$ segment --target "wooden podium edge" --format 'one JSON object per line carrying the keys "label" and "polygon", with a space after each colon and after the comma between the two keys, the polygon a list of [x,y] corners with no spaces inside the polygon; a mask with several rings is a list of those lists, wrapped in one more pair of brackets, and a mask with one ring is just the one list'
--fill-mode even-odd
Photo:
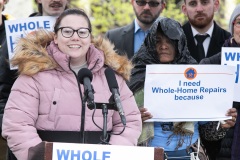
{"label": "wooden podium edge", "polygon": [[154,148],[154,160],[164,160],[164,149],[159,147],[155,147],[157,148]]}
{"label": "wooden podium edge", "polygon": [[44,160],[51,160],[52,158],[53,147],[53,143],[51,142],[45,142],[45,149],[46,147],[45,151],[45,155]]}

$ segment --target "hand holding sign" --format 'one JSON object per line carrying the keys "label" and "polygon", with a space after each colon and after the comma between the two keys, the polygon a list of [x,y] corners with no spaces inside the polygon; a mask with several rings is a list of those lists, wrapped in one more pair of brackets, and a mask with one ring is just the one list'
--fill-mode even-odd
{"label": "hand holding sign", "polygon": [[142,121],[143,122],[147,120],[152,118],[153,117],[151,113],[149,112],[148,112],[147,108],[141,108],[138,110],[140,110]]}

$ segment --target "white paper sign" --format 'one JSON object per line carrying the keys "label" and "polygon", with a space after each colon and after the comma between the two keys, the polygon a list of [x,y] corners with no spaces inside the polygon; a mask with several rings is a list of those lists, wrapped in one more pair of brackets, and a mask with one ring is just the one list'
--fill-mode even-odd
{"label": "white paper sign", "polygon": [[234,97],[234,101],[240,102],[240,81],[239,77],[240,67],[240,48],[234,47],[222,47],[221,64],[223,65],[227,65],[234,66],[235,68],[235,74]]}
{"label": "white paper sign", "polygon": [[232,107],[233,95],[233,89],[235,76],[234,71],[234,67],[230,66],[212,65],[147,65],[146,72],[146,76],[144,90],[144,105],[153,116],[154,117],[148,121],[163,121],[167,122],[182,121],[211,121],[222,120],[232,118],[224,116],[228,109]]}
{"label": "white paper sign", "polygon": [[53,143],[53,149],[52,160],[125,160],[123,159],[130,160],[128,159],[137,160],[154,160],[154,147],[145,147],[127,146],[107,145],[82,144],[68,143]]}
{"label": "white paper sign", "polygon": [[[32,17],[14,20],[9,20],[5,21],[6,36],[8,48],[8,52],[9,58],[10,60],[12,58],[14,54],[14,50],[16,43],[17,40],[21,37],[25,36],[25,35],[34,31],[41,28],[41,29],[45,29],[51,31],[53,31],[53,29],[56,19],[56,17],[48,16],[41,16],[37,17]],[[16,69],[11,66],[9,67],[12,69]]]}

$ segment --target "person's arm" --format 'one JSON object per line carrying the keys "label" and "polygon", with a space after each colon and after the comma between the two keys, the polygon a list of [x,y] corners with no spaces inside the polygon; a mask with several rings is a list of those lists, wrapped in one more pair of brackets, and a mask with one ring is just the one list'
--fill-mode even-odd
{"label": "person's arm", "polygon": [[[119,87],[120,96],[124,112],[125,112],[126,122],[126,127],[124,131],[121,135],[111,135],[110,141],[109,142],[110,144],[119,145],[137,145],[137,141],[141,133],[142,127],[142,125],[140,113],[133,95],[132,93],[126,84],[122,79],[121,83],[118,83]],[[119,133],[121,132],[123,128],[123,124],[121,122],[119,114],[115,111],[113,115],[113,127],[112,131],[115,133]]]}
{"label": "person's arm", "polygon": [[8,52],[6,40],[5,40],[3,44],[1,49],[0,50],[0,134],[2,130],[2,119],[4,111],[5,106],[7,102],[11,89],[12,86],[16,79],[17,75],[17,70],[10,70],[8,56]]}
{"label": "person's arm", "polygon": [[16,157],[17,159],[22,160],[27,160],[28,154],[28,148],[35,146],[41,142],[41,140],[37,133],[35,125],[38,117],[39,103],[39,93],[36,85],[34,79],[28,76],[20,76],[16,81],[13,86],[4,112],[2,130],[2,136],[7,139],[8,145],[10,149]]}

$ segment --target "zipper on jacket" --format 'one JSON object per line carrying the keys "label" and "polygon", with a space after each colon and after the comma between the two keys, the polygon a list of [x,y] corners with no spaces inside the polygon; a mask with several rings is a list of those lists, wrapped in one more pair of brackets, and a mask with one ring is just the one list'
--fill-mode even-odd
{"label": "zipper on jacket", "polygon": [[84,132],[85,128],[85,115],[86,109],[85,105],[83,101],[82,91],[81,90],[80,83],[76,74],[71,68],[70,65],[70,59],[68,64],[70,69],[73,73],[74,74],[77,81],[79,91],[80,95],[80,97],[82,105],[81,120],[80,132],[82,140],[82,143],[85,143],[85,130]]}
{"label": "zipper on jacket", "polygon": [[[69,58],[69,62],[68,65],[71,71],[72,71],[76,78],[79,90],[80,96],[81,101],[82,105],[81,121],[80,131],[82,139],[82,143],[85,143],[85,129],[84,131],[85,127],[85,117],[86,107],[83,101],[82,91],[81,90],[80,83],[78,79],[78,77],[75,72],[71,69],[70,64],[70,59],[72,58]],[[98,58],[96,62],[94,65],[90,70],[92,71],[95,67],[97,63],[99,60]]]}

